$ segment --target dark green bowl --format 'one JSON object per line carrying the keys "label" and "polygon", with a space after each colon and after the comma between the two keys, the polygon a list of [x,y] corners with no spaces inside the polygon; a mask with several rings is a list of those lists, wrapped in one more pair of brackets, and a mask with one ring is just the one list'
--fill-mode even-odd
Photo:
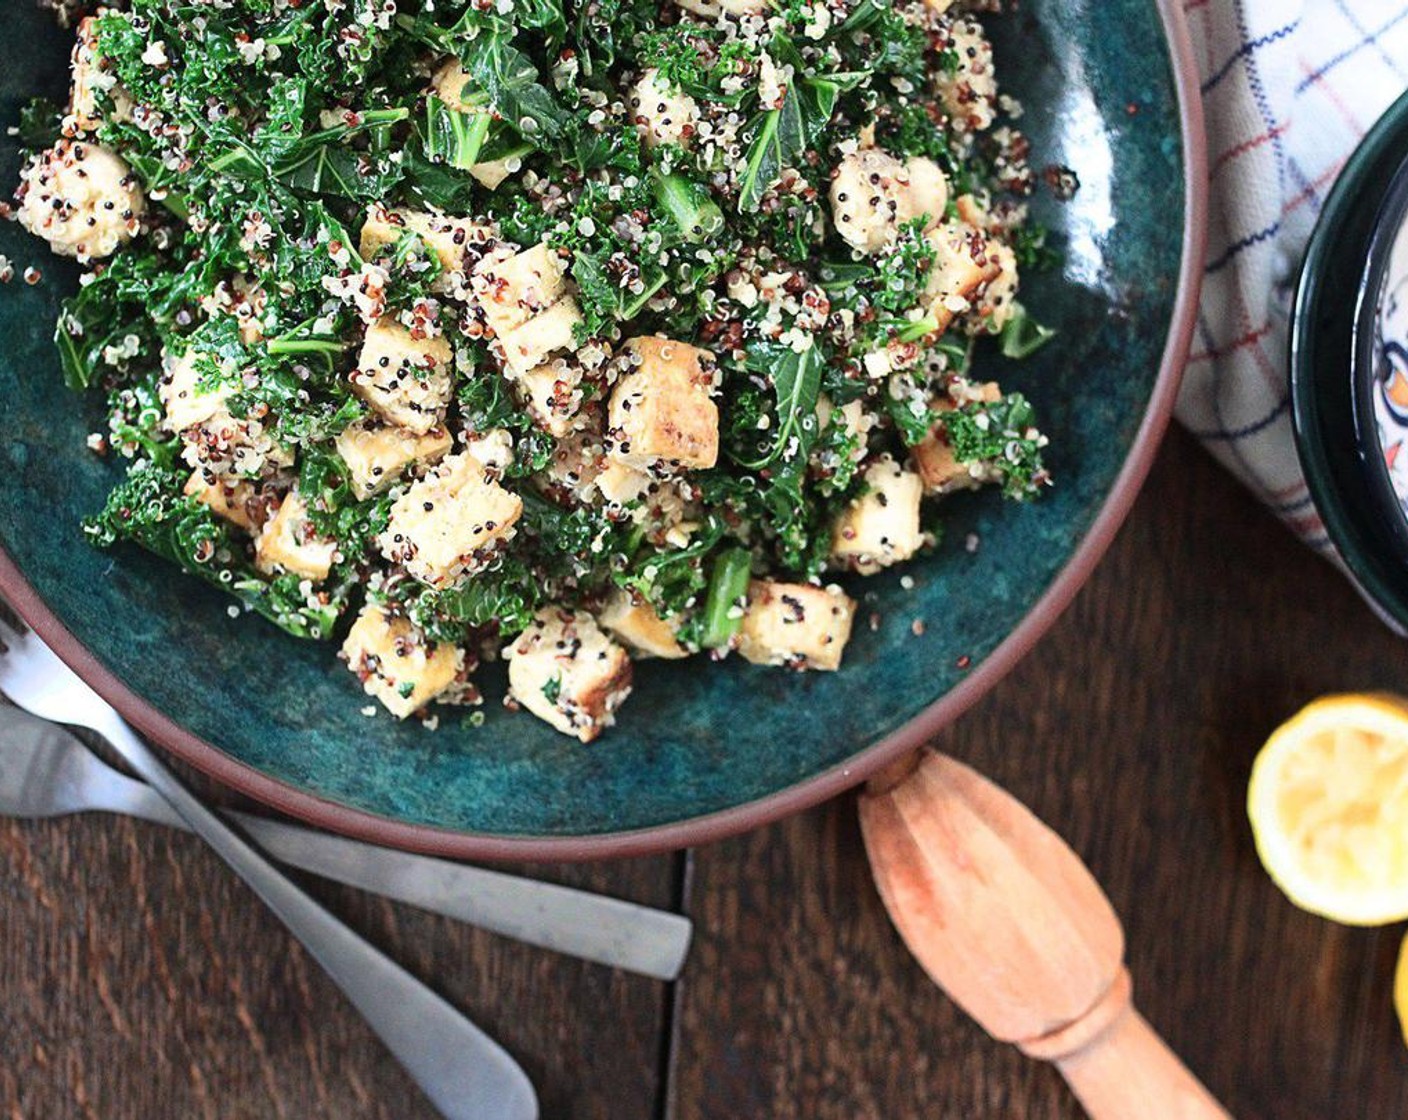
{"label": "dark green bowl", "polygon": [[1298,455],[1312,499],[1329,536],[1364,596],[1397,629],[1408,631],[1408,532],[1388,478],[1370,407],[1373,353],[1372,322],[1390,230],[1402,217],[1402,206],[1386,206],[1408,153],[1408,98],[1406,94],[1385,112],[1347,162],[1323,207],[1302,266],[1293,315],[1291,342],[1291,402]]}
{"label": "dark green bowl", "polygon": [[[1204,222],[1205,163],[1197,84],[1181,15],[1173,0],[1032,0],[998,23],[998,59],[1006,89],[1021,98],[1038,163],[1072,166],[1083,184],[1072,203],[1038,202],[1037,212],[1068,244],[1064,271],[1032,279],[1025,300],[1060,336],[1031,362],[1011,367],[989,355],[979,371],[1031,396],[1053,441],[1049,460],[1058,484],[1039,504],[1018,508],[990,493],[953,499],[945,546],[910,570],[915,586],[905,591],[897,573],[854,586],[881,626],[861,625],[839,675],[795,675],[729,662],[646,663],[616,729],[585,748],[528,717],[507,717],[498,708],[503,682],[487,671],[490,717],[482,728],[448,715],[437,733],[359,714],[366,701],[328,647],[301,644],[252,619],[230,620],[226,600],[137,551],[94,553],[79,536],[78,519],[98,507],[120,468],[85,451],[84,437],[101,425],[100,403],[64,391],[49,337],[59,301],[76,276],[11,223],[0,223],[0,250],[18,266],[39,265],[45,280],[0,290],[0,388],[7,480],[0,494],[0,586],[46,640],[138,726],[183,758],[253,797],[327,827],[389,844],[465,857],[595,857],[693,844],[759,824],[843,790],[956,717],[1026,652],[1084,581],[1133,499],[1167,420],[1191,328]],[[68,43],[31,4],[6,4],[0,41],[0,123],[10,124],[29,95],[62,91]],[[18,166],[13,140],[0,139],[0,178],[11,182]]]}

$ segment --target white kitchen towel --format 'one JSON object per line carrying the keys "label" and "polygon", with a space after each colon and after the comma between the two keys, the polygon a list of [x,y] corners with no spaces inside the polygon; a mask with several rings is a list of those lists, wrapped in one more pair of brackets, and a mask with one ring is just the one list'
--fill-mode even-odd
{"label": "white kitchen towel", "polygon": [[1299,261],[1330,187],[1365,132],[1408,85],[1408,0],[1184,0],[1200,74],[1209,143],[1210,205],[1209,245],[1197,327],[1177,410],[1178,419],[1313,548],[1334,554],[1309,497],[1295,452],[1290,415],[1288,337],[1289,316]]}

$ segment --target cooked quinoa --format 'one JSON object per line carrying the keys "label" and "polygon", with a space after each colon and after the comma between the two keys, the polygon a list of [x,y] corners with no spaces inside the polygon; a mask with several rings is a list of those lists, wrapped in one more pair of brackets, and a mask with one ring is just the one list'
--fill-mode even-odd
{"label": "cooked quinoa", "polygon": [[478,664],[505,657],[512,704],[585,743],[609,726],[630,694],[633,659],[725,656],[793,669],[839,670],[858,607],[844,588],[934,547],[944,495],[988,485],[1024,500],[1048,483],[1029,403],[968,375],[975,347],[1023,358],[1048,337],[1019,303],[1019,273],[1044,254],[1023,202],[1033,187],[1015,104],[1001,96],[978,4],[918,0],[129,0],[76,20],[71,102],[49,119],[30,113],[31,154],[12,208],[24,227],[88,269],[56,332],[68,384],[107,395],[110,424],[87,447],[125,459],[126,478],[84,526],[97,547],[137,542],[223,590],[295,637],[334,642],[364,690],[396,717],[438,722],[433,705],[478,703]]}

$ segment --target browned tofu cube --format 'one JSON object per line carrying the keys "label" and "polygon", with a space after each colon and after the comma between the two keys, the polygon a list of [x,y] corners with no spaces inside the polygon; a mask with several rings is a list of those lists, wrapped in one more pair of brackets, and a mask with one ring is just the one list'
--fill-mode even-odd
{"label": "browned tofu cube", "polygon": [[833,527],[831,557],[838,566],[866,574],[870,574],[915,555],[925,540],[920,527],[920,510],[924,486],[919,475],[905,469],[886,455],[867,468],[863,475],[869,490],[843,510]]}
{"label": "browned tofu cube", "polygon": [[553,306],[565,293],[565,270],[561,256],[544,242],[522,251],[496,250],[485,256],[473,269],[472,285],[476,300],[489,326],[501,340],[512,331]]}
{"label": "browned tofu cube", "polygon": [[72,55],[72,84],[68,114],[78,129],[87,132],[97,130],[104,122],[104,115],[99,111],[98,100],[101,91],[111,105],[107,115],[115,124],[128,121],[132,118],[133,105],[129,96],[118,83],[111,63],[99,50],[96,16],[87,16],[80,21],[77,28],[77,39]]}
{"label": "browned tofu cube", "polygon": [[376,698],[397,718],[404,719],[420,710],[456,683],[464,667],[464,653],[451,643],[431,643],[407,618],[392,615],[382,605],[369,601],[363,608],[342,645],[342,654],[368,694]]}
{"label": "browned tofu cube", "polygon": [[452,274],[465,272],[467,248],[487,242],[492,235],[492,227],[464,218],[451,217],[441,213],[389,208],[381,204],[375,204],[369,208],[360,236],[360,255],[369,260],[375,257],[380,249],[396,243],[407,231],[419,235],[437,258],[443,271],[435,285],[437,291],[448,292],[453,289]]}
{"label": "browned tofu cube", "polygon": [[522,510],[521,498],[487,478],[483,465],[467,452],[445,459],[393,504],[388,525],[380,539],[382,554],[394,563],[401,563],[413,577],[434,588],[448,588],[487,565],[512,536]]}
{"label": "browned tofu cube", "polygon": [[1000,273],[1000,264],[991,254],[991,241],[979,230],[962,222],[950,221],[925,235],[935,254],[925,293],[929,315],[936,320],[935,337],[947,330],[955,318],[968,312],[979,289]]}
{"label": "browned tofu cube", "polygon": [[755,664],[828,671],[839,670],[844,649],[850,639],[856,604],[838,588],[754,579],[750,585],[738,641],[738,653]]}
{"label": "browned tofu cube", "polygon": [[326,579],[334,562],[337,545],[335,541],[318,536],[308,517],[308,508],[305,500],[295,489],[285,497],[274,517],[264,525],[255,542],[255,564],[259,570],[271,575],[283,572],[296,574],[317,582]]}
{"label": "browned tofu cube", "polygon": [[583,321],[580,309],[574,297],[568,295],[560,298],[547,309],[534,315],[521,325],[499,335],[503,347],[505,364],[510,376],[522,376],[544,365],[552,355],[561,351],[570,351],[576,349],[575,328]]}
{"label": "browned tofu cube", "polygon": [[356,368],[350,375],[353,391],[393,425],[417,434],[426,434],[441,424],[451,395],[451,379],[448,366],[453,357],[452,345],[443,337],[418,339],[408,330],[389,316],[368,328]]}
{"label": "browned tofu cube", "polygon": [[675,659],[687,657],[690,653],[679,642],[673,625],[659,615],[649,603],[642,598],[638,602],[627,590],[616,588],[609,596],[598,617],[600,624],[639,655]]}
{"label": "browned tofu cube", "polygon": [[184,494],[209,507],[216,515],[247,532],[254,532],[257,526],[250,512],[249,503],[256,496],[253,485],[243,480],[224,478],[209,481],[201,470],[192,473],[184,488]]}
{"label": "browned tofu cube", "polygon": [[613,393],[609,413],[610,455],[624,465],[638,469],[671,470],[707,469],[716,465],[719,447],[719,412],[712,398],[717,377],[712,353],[665,337],[649,336],[632,339],[626,345],[628,364]]}
{"label": "browned tofu cube", "polygon": [[564,733],[589,743],[614,721],[614,715],[631,691],[632,667],[626,651],[603,633],[589,614],[552,607],[540,611],[526,631],[507,648],[510,694],[522,707]]}
{"label": "browned tofu cube", "polygon": [[398,479],[407,466],[417,462],[432,463],[444,456],[452,448],[452,440],[446,428],[434,428],[423,434],[400,428],[361,422],[350,426],[337,436],[334,446],[350,473],[349,482],[356,499],[364,500],[385,489]]}
{"label": "browned tofu cube", "polygon": [[[947,439],[941,419],[922,441],[911,450],[911,465],[922,481],[924,492],[929,495],[939,495],[959,490],[977,488],[990,479],[979,465],[959,463]],[[966,389],[970,399],[991,403],[1001,398],[1001,390],[996,382],[989,382]],[[950,398],[933,402],[932,407],[941,412],[951,411],[955,406]]]}

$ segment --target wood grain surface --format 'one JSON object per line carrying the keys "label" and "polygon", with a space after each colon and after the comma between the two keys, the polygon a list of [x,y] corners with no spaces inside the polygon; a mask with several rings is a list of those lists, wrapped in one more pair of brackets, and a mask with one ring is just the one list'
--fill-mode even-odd
{"label": "wood grain surface", "polygon": [[[1408,1057],[1390,1006],[1390,981],[1402,929],[1348,930],[1298,912],[1278,894],[1257,865],[1241,802],[1252,756],[1272,726],[1314,695],[1343,688],[1408,690],[1408,654],[1325,563],[1301,548],[1184,435],[1174,432],[1131,519],[1089,586],[1034,654],[936,744],[995,778],[1066,836],[1103,883],[1125,923],[1139,1007],[1241,1120],[1371,1120],[1408,1114]],[[665,906],[682,899],[698,925],[696,947],[682,983],[671,987],[556,957],[339,887],[310,883],[318,897],[501,1038],[538,1083],[548,1120],[901,1120],[943,1118],[1053,1120],[1081,1115],[1056,1074],[989,1040],[931,987],[889,926],[869,878],[850,797],[697,853],[581,868],[535,866],[524,871]],[[0,821],[0,1118],[106,1120],[428,1118],[433,1115],[335,991],[275,923],[197,842],[147,825],[98,818],[33,824]]]}

